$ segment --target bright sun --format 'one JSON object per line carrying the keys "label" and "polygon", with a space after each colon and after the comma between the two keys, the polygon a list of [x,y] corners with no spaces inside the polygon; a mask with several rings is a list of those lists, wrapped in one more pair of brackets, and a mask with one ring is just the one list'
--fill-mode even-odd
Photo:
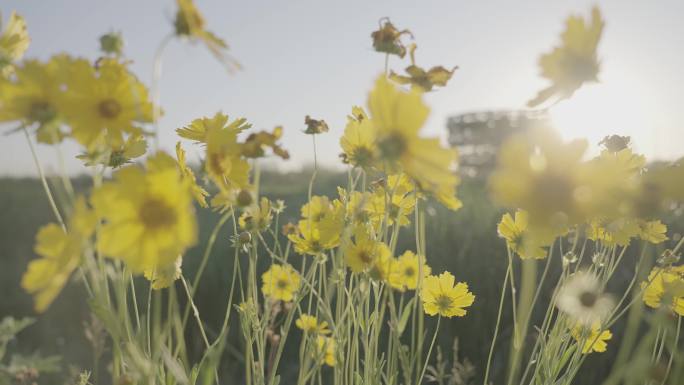
{"label": "bright sun", "polygon": [[598,149],[598,144],[605,136],[614,134],[631,136],[636,149],[652,148],[652,135],[648,135],[649,123],[649,113],[643,96],[634,91],[633,83],[615,82],[606,82],[585,86],[576,92],[570,99],[562,101],[549,109],[553,125],[565,139],[584,138],[588,139],[592,153],[596,153]]}

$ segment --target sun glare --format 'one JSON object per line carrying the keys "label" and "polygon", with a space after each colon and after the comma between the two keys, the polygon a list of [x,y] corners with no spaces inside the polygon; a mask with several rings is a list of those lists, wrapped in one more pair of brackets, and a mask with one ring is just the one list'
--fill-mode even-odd
{"label": "sun glare", "polygon": [[586,86],[578,91],[570,99],[562,101],[549,109],[552,122],[554,126],[566,139],[585,138],[589,141],[591,150],[595,152],[601,139],[608,135],[614,134],[631,136],[636,148],[650,148],[652,139],[643,131],[644,127],[648,127],[648,113],[643,102],[643,97],[637,93],[615,83],[602,83]]}

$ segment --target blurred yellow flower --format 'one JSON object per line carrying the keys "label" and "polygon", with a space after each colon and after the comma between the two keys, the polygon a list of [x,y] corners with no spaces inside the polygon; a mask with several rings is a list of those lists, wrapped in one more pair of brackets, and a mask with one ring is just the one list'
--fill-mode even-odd
{"label": "blurred yellow flower", "polygon": [[[350,241],[344,246],[343,253],[345,262],[351,271],[357,273],[365,272],[375,266],[376,261],[381,261],[386,262],[391,256],[391,252],[388,246],[384,243],[371,239],[369,235],[363,232],[359,232],[354,236],[354,241]],[[379,277],[385,270],[381,263],[378,275]]]}
{"label": "blurred yellow flower", "polygon": [[595,6],[592,10],[591,21],[586,21],[580,16],[570,16],[566,22],[566,28],[561,35],[561,45],[556,47],[552,51],[541,56],[539,60],[541,71],[541,76],[551,81],[551,85],[538,93],[536,97],[528,102],[528,107],[534,107],[554,96],[563,99],[571,97],[577,89],[587,82],[596,82],[600,66],[596,51],[604,25],[599,9]]}
{"label": "blurred yellow flower", "polygon": [[448,195],[454,193],[459,178],[449,169],[457,159],[457,151],[441,147],[438,138],[423,138],[418,135],[429,113],[429,108],[421,101],[421,93],[415,90],[408,92],[401,91],[382,75],[376,83],[368,98],[368,104],[375,133],[379,165],[387,172],[395,172],[402,171],[412,178],[422,191],[435,194],[438,199],[452,209],[460,207]]}
{"label": "blurred yellow flower", "polygon": [[654,267],[650,273],[647,281],[641,283],[641,287],[643,291],[643,300],[646,305],[653,308],[658,308],[662,305],[668,306],[671,310],[684,317],[684,265],[679,266]]}
{"label": "blurred yellow flower", "polygon": [[318,255],[327,250],[337,247],[340,243],[340,234],[343,228],[343,223],[340,217],[333,217],[319,223],[313,222],[307,219],[303,219],[298,222],[297,232],[288,234],[288,238],[293,244],[296,252],[301,254]]}
{"label": "blurred yellow flower", "polygon": [[389,282],[392,287],[400,291],[411,290],[415,290],[418,286],[420,273],[425,277],[429,276],[431,272],[431,268],[424,262],[421,268],[420,261],[425,259],[425,258],[416,254],[409,250],[407,250],[401,255],[391,267]]}
{"label": "blurred yellow flower", "polygon": [[[7,76],[13,72],[13,64],[22,58],[31,41],[29,36],[24,18],[13,11],[10,15],[5,26],[0,34],[0,77]],[[2,24],[2,20],[0,17],[0,27]]]}
{"label": "blurred yellow flower", "polygon": [[317,350],[318,356],[320,356],[325,364],[331,367],[335,366],[337,362],[335,355],[336,347],[336,343],[334,339],[330,337],[318,336],[316,340]]}
{"label": "blurred yellow flower", "polygon": [[654,220],[652,221],[641,221],[639,225],[640,229],[639,237],[643,240],[654,244],[658,244],[663,242],[667,240],[668,238],[666,234],[667,230],[667,226],[659,220]]}
{"label": "blurred yellow flower", "polygon": [[87,245],[87,241],[95,230],[97,219],[93,212],[89,210],[83,197],[79,197],[75,203],[66,232],[54,222],[42,227],[36,235],[36,244],[34,250],[41,258],[31,261],[21,280],[21,285],[26,291],[34,296],[34,307],[37,312],[44,312],[65,286],[72,272],[80,265],[81,256]]}
{"label": "blurred yellow flower", "polygon": [[498,235],[505,239],[508,247],[513,251],[519,255],[521,259],[529,259],[527,258],[542,259],[548,255],[545,247],[550,246],[542,241],[531,232],[528,227],[529,223],[529,216],[527,212],[523,210],[517,210],[514,217],[507,213],[503,215],[501,220],[497,227]]}
{"label": "blurred yellow flower", "polygon": [[137,124],[152,122],[152,105],[148,98],[148,90],[128,69],[125,64],[114,59],[103,59],[98,62],[97,68],[92,67],[89,63],[83,60],[74,61],[69,67],[69,75],[67,79],[67,91],[61,101],[61,107],[68,123],[72,129],[71,135],[90,151],[103,144],[113,148],[121,147],[124,142],[124,134],[142,134],[142,130]]}
{"label": "blurred yellow flower", "polygon": [[189,125],[176,129],[176,132],[180,137],[194,141],[198,143],[207,143],[208,132],[214,130],[224,130],[239,133],[252,127],[252,125],[244,118],[238,118],[231,121],[228,115],[226,115],[218,111],[214,116],[210,118],[204,117],[193,120]]}
{"label": "blurred yellow flower", "polygon": [[293,269],[290,265],[281,265],[273,264],[262,276],[262,291],[263,295],[275,300],[281,300],[285,302],[289,302],[293,300],[294,294],[300,287],[300,277],[298,272]]}
{"label": "blurred yellow flower", "polygon": [[202,207],[208,207],[206,200],[206,196],[208,196],[208,192],[198,185],[193,170],[187,165],[186,158],[186,153],[183,149],[180,142],[177,142],[176,147],[176,154],[178,166],[183,179],[188,181],[191,187],[191,191],[194,198],[198,203]]}
{"label": "blurred yellow flower", "polygon": [[462,282],[456,283],[453,275],[448,272],[444,272],[438,276],[431,275],[426,277],[423,282],[423,286],[420,291],[420,295],[423,302],[423,307],[426,314],[431,316],[438,315],[449,318],[455,316],[460,317],[466,315],[466,308],[472,305],[475,299],[474,295],[468,291],[468,285]]}
{"label": "blurred yellow flower", "polygon": [[156,266],[144,269],[144,277],[150,281],[152,285],[152,289],[157,290],[170,287],[174,281],[180,278],[182,272],[181,268],[182,264],[182,257],[179,256],[176,261],[170,264]]}
{"label": "blurred yellow flower", "polygon": [[410,224],[409,215],[413,212],[416,202],[416,197],[414,193],[415,187],[408,176],[404,174],[396,174],[389,176],[384,180],[378,182],[370,197],[367,207],[371,222],[377,228],[387,219],[387,226],[397,224],[400,226],[406,226]]}
{"label": "blurred yellow flower", "polygon": [[247,158],[257,158],[265,156],[265,147],[270,147],[274,154],[282,159],[286,160],[290,157],[289,152],[276,142],[282,137],[283,129],[281,125],[274,128],[272,133],[265,131],[261,131],[254,133],[252,133],[247,137],[242,145],[242,155]]}
{"label": "blurred yellow flower", "polygon": [[46,64],[35,60],[27,60],[15,68],[15,73],[12,77],[7,79],[0,77],[0,122],[18,122],[27,126],[37,125],[37,138],[39,142],[50,144],[60,142],[65,135],[60,129],[60,120],[62,116],[60,101],[63,97],[64,75],[67,68],[73,60],[65,55],[59,55],[51,58]]}
{"label": "blurred yellow flower", "polygon": [[639,235],[641,230],[637,221],[630,218],[620,218],[609,222],[598,219],[592,220],[586,230],[586,234],[587,238],[595,241],[599,241],[605,245],[609,246],[613,246],[617,245],[622,246],[626,246],[630,244],[631,239]]}
{"label": "blurred yellow flower", "polygon": [[258,205],[254,204],[250,206],[243,212],[238,221],[241,229],[253,232],[260,232],[266,230],[270,225],[273,218],[271,203],[267,198],[262,197]]}
{"label": "blurred yellow flower", "polygon": [[197,40],[204,44],[210,51],[221,63],[225,65],[230,73],[241,68],[240,64],[233,58],[227,54],[228,46],[222,39],[206,29],[204,18],[194,4],[193,0],[177,0],[178,9],[174,23],[175,31],[176,35],[186,37]]}
{"label": "blurred yellow flower", "polygon": [[98,234],[97,247],[105,255],[123,260],[133,272],[139,272],[148,269],[172,265],[187,249],[195,244],[197,237],[197,228],[189,182],[181,177],[175,160],[167,154],[160,152],[147,159],[147,171],[137,166],[127,166],[115,173],[113,181],[105,183],[93,192],[92,201],[98,215],[104,219],[105,223]]}
{"label": "blurred yellow flower", "polygon": [[578,324],[571,329],[571,334],[576,341],[583,344],[582,349],[582,354],[588,354],[594,352],[605,352],[607,348],[607,341],[612,338],[612,334],[609,329],[601,330],[600,323],[593,323],[590,328],[582,325],[583,324]]}
{"label": "blurred yellow flower", "polygon": [[354,107],[351,114],[348,119],[343,136],[339,139],[343,152],[341,155],[344,163],[357,167],[361,167],[365,170],[370,170],[374,165],[377,154],[377,150],[375,142],[375,132],[372,124],[363,110],[359,107]]}
{"label": "blurred yellow flower", "polygon": [[311,333],[319,335],[326,335],[331,333],[328,327],[328,322],[324,321],[319,322],[316,317],[308,314],[303,314],[295,321],[295,325],[300,329],[306,333]]}

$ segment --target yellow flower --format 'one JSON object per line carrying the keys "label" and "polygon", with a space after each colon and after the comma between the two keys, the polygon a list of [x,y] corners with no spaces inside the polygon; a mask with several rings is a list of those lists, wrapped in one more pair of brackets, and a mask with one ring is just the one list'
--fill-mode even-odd
{"label": "yellow flower", "polygon": [[[372,240],[366,233],[360,233],[355,236],[354,241],[346,244],[343,251],[345,261],[350,270],[356,273],[365,272],[375,266],[376,261],[386,262],[391,256],[391,251],[385,243]],[[378,270],[379,276],[385,270],[382,263],[377,266],[381,268]]]}
{"label": "yellow flower", "polygon": [[285,160],[289,159],[290,156],[287,150],[286,150],[277,143],[282,136],[283,129],[281,125],[274,128],[273,133],[270,133],[266,131],[258,131],[260,132],[250,134],[242,145],[242,155],[248,158],[257,158],[265,156],[265,147],[270,147],[275,155]]}
{"label": "yellow flower", "polygon": [[578,324],[571,329],[571,334],[578,343],[583,343],[582,350],[582,354],[588,354],[594,352],[605,352],[607,348],[607,341],[612,338],[612,334],[609,329],[601,330],[600,323],[593,323],[591,328]]}
{"label": "yellow flower", "polygon": [[370,219],[374,226],[378,227],[387,219],[388,225],[392,225],[396,223],[400,226],[406,226],[410,224],[409,215],[413,212],[416,202],[416,197],[414,193],[415,187],[409,178],[405,174],[389,175],[386,181],[380,181],[370,197],[367,207]]}
{"label": "yellow flower", "polygon": [[[10,16],[5,27],[0,35],[0,76],[8,76],[13,70],[13,64],[22,58],[30,43],[30,39],[24,18],[13,11]],[[1,26],[1,18],[0,23]]]}
{"label": "yellow flower", "polygon": [[352,115],[348,117],[348,121],[343,135],[340,140],[340,144],[343,150],[341,155],[343,162],[358,167],[368,170],[373,166],[377,155],[377,150],[375,142],[375,133],[372,122],[368,118],[363,110],[359,107],[354,107],[352,111]]}
{"label": "yellow flower", "polygon": [[345,209],[346,217],[348,221],[356,225],[364,225],[370,219],[370,213],[369,208],[371,199],[371,193],[367,192],[353,191],[350,193],[338,186],[338,192],[341,204]]}
{"label": "yellow flower", "polygon": [[308,314],[302,314],[296,321],[295,323],[298,328],[302,330],[306,333],[311,333],[321,335],[325,335],[330,334],[330,330],[328,328],[328,322],[324,321],[319,322],[316,317]]}
{"label": "yellow flower", "polygon": [[231,123],[229,116],[219,112],[211,118],[204,117],[193,120],[190,124],[184,127],[176,129],[176,132],[180,137],[194,141],[198,143],[202,143],[206,144],[209,131],[216,130],[224,130],[234,132],[237,134],[252,127],[245,118],[234,119]]}
{"label": "yellow flower", "polygon": [[27,60],[15,68],[15,75],[10,79],[0,78],[0,122],[7,122],[16,121],[28,126],[37,125],[37,138],[39,142],[50,144],[60,142],[65,134],[60,131],[59,122],[62,114],[59,103],[64,94],[62,89],[64,85],[64,72],[73,60],[64,55],[52,57],[46,64],[35,60]]}
{"label": "yellow flower", "polygon": [[444,272],[438,276],[430,275],[424,279],[423,286],[420,293],[423,303],[424,312],[429,315],[433,316],[438,314],[448,318],[455,316],[460,317],[466,315],[466,308],[473,304],[475,297],[472,293],[468,291],[468,284],[461,282],[455,284],[455,277],[450,272]]}
{"label": "yellow flower", "polygon": [[415,64],[415,51],[417,47],[416,44],[411,44],[409,51],[410,51],[411,66],[406,67],[405,71],[408,76],[399,75],[391,71],[389,77],[394,81],[402,85],[409,84],[413,87],[425,92],[428,92],[432,90],[434,86],[445,87],[453,74],[453,72],[459,67],[454,67],[450,70],[448,70],[442,66],[435,66],[426,71],[426,70],[420,67]]}
{"label": "yellow flower", "polygon": [[402,35],[408,35],[413,37],[410,31],[407,29],[401,31],[395,28],[388,18],[380,19],[380,25],[378,30],[371,33],[371,36],[373,40],[373,47],[378,52],[396,55],[403,59],[406,53],[406,48],[400,39]]}
{"label": "yellow flower", "polygon": [[441,147],[438,138],[422,138],[417,135],[424,124],[429,112],[428,107],[423,104],[420,92],[414,90],[410,92],[401,91],[382,75],[376,82],[375,87],[369,95],[368,104],[375,133],[380,165],[388,172],[402,171],[414,180],[420,189],[426,192],[435,194],[438,199],[452,209],[458,208],[453,199],[447,199],[449,194],[453,194],[459,179],[449,168],[457,161],[457,151]]}
{"label": "yellow flower", "polygon": [[673,311],[680,315],[684,316],[684,265],[679,266],[655,267],[648,276],[648,281],[640,283],[643,290],[643,300],[646,305],[653,308],[660,308],[661,304],[665,304]]}
{"label": "yellow flower", "polygon": [[539,259],[544,259],[547,255],[547,251],[543,248],[549,245],[539,240],[534,234],[530,232],[528,228],[529,220],[529,216],[527,212],[523,210],[517,210],[514,218],[508,213],[504,214],[497,228],[499,236],[505,239],[508,247],[513,251],[519,255],[521,259],[526,259],[530,258]]}
{"label": "yellow flower", "polygon": [[86,246],[88,240],[94,231],[97,219],[92,211],[87,208],[85,200],[81,197],[76,200],[66,233],[58,224],[52,223],[42,227],[36,235],[35,251],[41,258],[30,262],[27,269],[22,278],[21,285],[26,291],[34,296],[35,303],[34,307],[37,312],[43,312],[54,300],[66,284],[71,274],[80,264],[82,252]]}
{"label": "yellow flower", "polygon": [[202,207],[208,207],[206,200],[206,196],[208,195],[208,192],[198,185],[193,170],[186,164],[186,154],[182,147],[180,142],[177,142],[176,147],[176,152],[178,167],[182,176],[183,180],[187,180],[191,187],[191,191],[194,198],[198,203]]}
{"label": "yellow flower", "polygon": [[176,35],[186,37],[197,40],[204,44],[210,51],[215,58],[225,65],[230,73],[241,68],[240,64],[233,58],[227,54],[228,46],[223,40],[205,28],[205,20],[197,8],[192,0],[177,0],[178,9],[174,23]]}
{"label": "yellow flower", "polygon": [[643,240],[654,244],[658,244],[663,242],[668,239],[666,234],[667,230],[667,226],[659,220],[652,221],[640,221],[640,230],[639,237]]}
{"label": "yellow flower", "polygon": [[370,278],[379,282],[386,282],[391,284],[390,280],[392,271],[397,264],[397,260],[392,257],[390,249],[383,242],[380,247],[382,250],[377,254],[377,258],[373,261],[372,265],[368,271]]}
{"label": "yellow flower", "polygon": [[422,268],[419,263],[426,258],[418,255],[409,250],[408,250],[403,253],[391,267],[390,277],[389,281],[392,287],[400,291],[411,290],[415,290],[418,286],[420,273],[425,277],[429,276],[431,272],[431,268],[427,264],[423,263]]}
{"label": "yellow flower", "polygon": [[115,148],[123,145],[124,141],[123,133],[141,134],[142,130],[137,124],[152,122],[152,105],[148,99],[148,90],[128,69],[125,64],[113,59],[104,59],[98,62],[98,67],[94,68],[84,60],[75,61],[70,67],[66,93],[61,104],[66,118],[72,129],[71,135],[89,150],[93,150],[104,142],[109,146]]}
{"label": "yellow flower", "polygon": [[273,264],[262,276],[262,291],[263,295],[275,300],[281,300],[285,302],[289,302],[293,300],[294,294],[300,287],[300,275],[289,265],[281,265]]}
{"label": "yellow flower", "polygon": [[144,277],[152,283],[152,289],[157,290],[169,287],[173,284],[174,281],[180,278],[182,272],[181,268],[182,264],[182,257],[179,256],[174,263],[147,268],[144,271]]}
{"label": "yellow flower", "polygon": [[114,174],[114,180],[106,183],[94,191],[92,201],[97,213],[106,221],[98,235],[98,249],[105,255],[123,260],[135,272],[173,264],[187,249],[195,244],[197,237],[197,228],[189,182],[183,179],[173,158],[164,153],[159,153],[147,159],[147,172],[137,166],[126,166]]}
{"label": "yellow flower", "polygon": [[237,130],[233,130],[217,126],[213,126],[207,131],[206,144],[206,153],[205,170],[214,183],[222,190],[226,190],[235,189],[248,186],[249,182],[249,163],[241,157],[240,147],[237,141]]}
{"label": "yellow flower", "polygon": [[597,219],[592,220],[587,228],[586,233],[587,238],[595,241],[599,241],[608,246],[615,246],[613,245],[625,246],[629,245],[631,238],[638,236],[640,233],[640,228],[638,223],[636,220],[629,218],[622,218],[608,222]]}
{"label": "yellow flower", "polygon": [[318,356],[320,356],[325,364],[331,367],[335,366],[337,361],[335,357],[336,343],[334,339],[330,337],[318,336],[316,340],[317,350]]}
{"label": "yellow flower", "polygon": [[550,80],[552,84],[538,93],[536,97],[528,102],[528,106],[533,107],[539,105],[553,96],[557,96],[560,99],[568,98],[586,82],[596,82],[600,66],[596,51],[602,32],[604,24],[599,9],[595,7],[592,11],[592,15],[590,23],[578,16],[572,16],[567,19],[565,31],[561,34],[561,45],[555,48],[550,52],[541,56],[539,62],[541,69],[541,76]]}
{"label": "yellow flower", "polygon": [[343,224],[338,217],[328,219],[317,224],[307,219],[303,219],[298,222],[297,228],[297,232],[293,234],[288,234],[288,238],[294,245],[295,251],[301,254],[318,255],[326,250],[331,249],[338,246],[340,242],[340,234],[343,228]]}
{"label": "yellow flower", "polygon": [[258,232],[266,230],[270,225],[273,218],[271,203],[266,197],[262,197],[258,205],[254,204],[247,208],[239,218],[239,224],[241,229],[254,232]]}

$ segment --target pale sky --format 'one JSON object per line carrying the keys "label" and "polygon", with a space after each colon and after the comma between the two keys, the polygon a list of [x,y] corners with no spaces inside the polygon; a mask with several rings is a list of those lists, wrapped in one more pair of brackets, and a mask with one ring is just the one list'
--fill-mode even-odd
{"label": "pale sky", "polygon": [[[565,17],[573,13],[589,14],[592,4],[599,4],[607,24],[598,50],[602,60],[601,85],[581,90],[574,99],[554,107],[553,117],[565,138],[588,136],[593,145],[605,135],[615,133],[632,136],[637,150],[652,158],[675,158],[684,155],[684,107],[684,55],[680,47],[684,47],[684,1],[550,1],[546,0],[492,1],[264,1],[196,0],[207,21],[208,28],[230,43],[232,55],[242,63],[245,70],[230,76],[203,46],[175,40],[165,50],[160,90],[165,115],[161,120],[161,146],[171,152],[176,141],[174,130],[201,116],[211,116],[220,109],[232,117],[245,116],[258,130],[285,126],[284,146],[291,151],[292,159],[280,166],[291,169],[312,162],[311,138],[303,134],[305,115],[325,119],[332,131],[317,137],[319,162],[330,167],[338,164],[339,142],[351,105],[365,105],[366,95],[384,64],[384,56],[372,50],[370,35],[382,16],[389,16],[396,27],[412,29],[418,45],[417,62],[426,68],[435,65],[460,66],[448,86],[425,97],[432,111],[423,133],[444,138],[446,119],[452,114],[487,109],[518,109],[546,83],[538,76],[537,57],[557,44]],[[112,30],[121,31],[126,41],[125,54],[134,61],[133,70],[149,87],[154,51],[161,40],[173,30],[172,23],[176,8],[174,0],[6,0],[2,2],[3,22],[13,8],[26,18],[32,41],[26,57],[46,58],[61,51],[94,59],[98,56],[98,36]],[[23,135],[0,136],[0,175],[35,175],[35,168]],[[79,147],[69,142],[62,146],[70,173],[86,171],[75,158]],[[57,171],[54,149],[41,145],[39,155],[48,170]],[[409,62],[391,58],[390,68],[401,71]],[[200,149],[187,144],[191,160],[199,161]]]}

